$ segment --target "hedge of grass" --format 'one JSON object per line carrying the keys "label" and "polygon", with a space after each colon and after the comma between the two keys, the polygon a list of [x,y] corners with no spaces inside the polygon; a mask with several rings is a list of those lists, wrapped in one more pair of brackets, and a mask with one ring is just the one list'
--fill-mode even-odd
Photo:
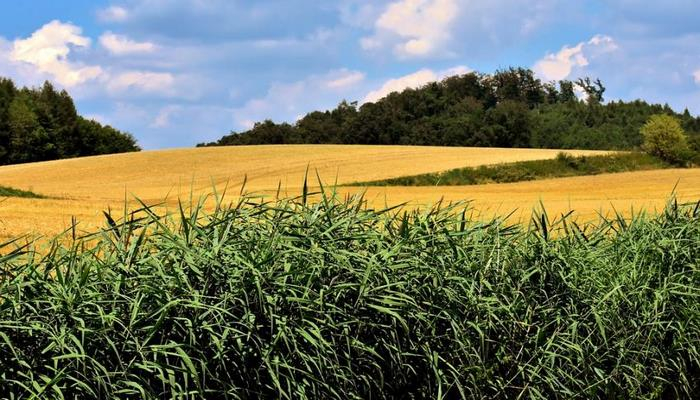
{"label": "hedge of grass", "polygon": [[484,398],[623,398],[627,399],[694,398],[700,391],[700,204],[683,206],[674,202],[659,216],[636,215],[631,221],[617,217],[581,227],[570,218],[554,219],[537,212],[529,226],[473,221],[458,207],[443,207],[421,212],[375,211],[364,209],[361,198],[341,200],[327,194],[313,203],[300,199],[268,201],[252,198],[205,213],[201,207],[182,208],[171,218],[158,217],[147,208],[121,222],[111,219],[102,233],[84,238],[63,237],[41,252],[5,243],[0,264],[0,393],[7,398],[198,398],[221,399],[256,398]]}
{"label": "hedge of grass", "polygon": [[606,173],[614,173],[672,168],[674,165],[653,156],[639,152],[630,152],[596,156],[573,156],[562,151],[555,159],[536,160],[471,167],[459,168],[437,173],[431,173],[349,184],[349,186],[437,186],[474,185],[492,183],[507,183],[565,177],[596,175]]}
{"label": "hedge of grass", "polygon": [[0,197],[12,197],[29,198],[42,199],[48,197],[33,192],[31,191],[27,191],[5,186],[0,186]]}

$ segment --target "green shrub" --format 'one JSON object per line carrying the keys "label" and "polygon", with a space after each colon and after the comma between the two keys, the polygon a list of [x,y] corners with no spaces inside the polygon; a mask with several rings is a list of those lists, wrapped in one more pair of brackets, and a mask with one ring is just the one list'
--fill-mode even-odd
{"label": "green shrub", "polygon": [[687,136],[680,123],[677,118],[669,115],[662,114],[652,116],[646,124],[640,130],[644,141],[642,147],[647,153],[672,163],[682,165],[687,164],[693,156],[693,151],[689,148]]}

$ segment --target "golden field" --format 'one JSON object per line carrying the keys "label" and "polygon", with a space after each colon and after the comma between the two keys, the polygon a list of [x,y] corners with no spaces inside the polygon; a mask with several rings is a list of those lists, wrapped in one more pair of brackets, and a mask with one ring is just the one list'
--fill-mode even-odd
{"label": "golden field", "polygon": [[[539,209],[542,202],[551,218],[574,210],[577,217],[590,221],[600,213],[610,216],[615,210],[627,215],[642,210],[650,212],[662,210],[675,187],[677,197],[680,202],[692,202],[700,200],[700,169],[672,169],[551,179],[515,183],[466,186],[421,187],[377,187],[367,188],[365,195],[369,202],[383,205],[388,198],[388,204],[406,203],[410,206],[420,206],[433,203],[443,198],[445,203],[469,200],[473,210],[484,218],[513,213],[512,219],[528,221],[534,209]],[[363,188],[349,188],[345,192],[359,192]]]}
{"label": "golden field", "polygon": [[[287,145],[283,146],[249,146],[164,150],[7,166],[0,167],[0,185],[29,190],[52,197],[52,199],[31,199],[5,198],[0,203],[0,236],[6,238],[26,234],[52,235],[70,226],[72,216],[76,216],[81,230],[90,231],[103,223],[102,209],[123,209],[124,200],[135,196],[150,204],[161,203],[174,204],[178,198],[210,192],[215,185],[219,190],[228,185],[230,193],[237,193],[246,175],[249,192],[274,193],[280,184],[284,194],[298,194],[307,166],[315,182],[315,170],[325,182],[342,184],[440,171],[461,167],[529,160],[554,158],[560,150],[476,148],[411,147],[395,146]],[[574,209],[582,215],[594,215],[596,210],[609,211],[611,206],[624,210],[633,207],[661,207],[677,181],[679,197],[691,200],[700,198],[700,169],[655,171],[480,186],[367,188],[367,198],[374,207],[408,202],[412,206],[429,205],[444,197],[448,201],[473,200],[476,208],[486,213],[519,211],[527,214],[541,199],[552,213]],[[352,187],[339,189],[344,193],[355,193],[364,189]],[[566,151],[575,155],[605,153],[590,151]]]}

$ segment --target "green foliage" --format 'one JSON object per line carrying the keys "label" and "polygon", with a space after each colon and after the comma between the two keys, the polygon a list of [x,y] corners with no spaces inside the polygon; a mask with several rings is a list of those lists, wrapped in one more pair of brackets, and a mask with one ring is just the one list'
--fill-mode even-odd
{"label": "green foliage", "polygon": [[577,80],[576,84],[586,93],[587,103],[591,105],[601,104],[604,100],[603,95],[606,90],[599,78],[593,83],[590,78],[586,77],[587,78],[581,78]]}
{"label": "green foliage", "polygon": [[10,197],[31,198],[35,198],[37,199],[46,198],[48,197],[38,194],[31,191],[27,191],[4,186],[0,186],[0,197]]}
{"label": "green foliage", "polygon": [[24,88],[18,89],[11,80],[0,78],[0,165],[104,154],[135,151],[140,150],[132,136],[108,126],[104,126],[95,121],[87,120],[78,115],[72,100],[65,90],[59,92],[47,81],[41,88],[33,89]]}
{"label": "green foliage", "polygon": [[146,210],[120,223],[110,216],[105,232],[65,246],[63,237],[42,255],[5,245],[0,264],[0,391],[7,398],[445,398],[626,399],[693,398],[700,390],[700,208],[673,203],[659,217],[614,218],[584,227],[569,219],[553,221],[544,212],[535,214],[530,228],[469,220],[457,207],[419,212],[377,212],[361,208],[361,198],[343,202],[329,195],[310,203],[303,199],[266,202],[250,197],[206,215],[200,207],[179,210],[177,223]]}
{"label": "green foliage", "polygon": [[393,178],[376,181],[355,183],[348,186],[438,186],[475,185],[493,183],[505,183],[543,179],[611,173],[668,168],[672,165],[657,158],[643,153],[636,152],[597,156],[583,156],[575,157],[563,152],[558,154],[557,159],[547,160],[537,160],[453,169],[443,172]]}
{"label": "green foliage", "polygon": [[677,118],[667,115],[653,115],[640,131],[644,139],[642,148],[648,153],[670,162],[677,164],[686,164],[693,156],[692,151],[688,145],[687,136],[680,123]]}
{"label": "green foliage", "polygon": [[[311,112],[294,124],[276,124],[268,120],[243,133],[234,132],[213,143],[199,145],[227,145],[296,143],[377,144],[461,146],[609,149],[627,150],[638,149],[642,142],[639,130],[652,114],[678,115],[687,130],[695,137],[700,137],[700,118],[693,117],[687,111],[679,115],[667,106],[648,104],[642,101],[603,103],[604,85],[599,81],[586,78],[577,81],[543,82],[537,79],[532,71],[520,68],[510,68],[491,75],[475,73],[449,77],[440,82],[430,83],[418,89],[407,89],[400,93],[393,93],[374,103],[365,103],[358,108],[356,103],[342,102],[335,110]],[[574,87],[579,87],[586,95],[586,101],[578,101]]]}

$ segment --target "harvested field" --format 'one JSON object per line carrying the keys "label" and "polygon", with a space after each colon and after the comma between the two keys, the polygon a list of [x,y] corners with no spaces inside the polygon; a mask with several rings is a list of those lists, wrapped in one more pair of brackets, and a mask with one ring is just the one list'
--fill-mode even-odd
{"label": "harvested field", "polygon": [[443,198],[445,202],[468,200],[472,201],[473,208],[481,213],[486,218],[495,215],[502,215],[515,211],[513,219],[529,219],[533,209],[539,208],[541,201],[551,215],[565,213],[573,209],[579,217],[586,219],[594,218],[600,213],[606,214],[616,210],[627,214],[633,209],[637,211],[644,209],[648,211],[661,210],[675,188],[679,201],[693,202],[700,199],[700,169],[675,169],[644,171],[553,179],[513,183],[466,186],[398,187],[343,188],[343,193],[358,193],[366,190],[366,199],[375,205],[407,203],[411,208],[429,205]]}
{"label": "harvested field", "polygon": [[[275,189],[280,182],[288,189],[301,186],[306,168],[317,170],[324,179],[333,180],[337,175],[339,184],[362,180],[371,180],[438,171],[460,167],[552,158],[561,150],[392,146],[284,145],[279,146],[250,146],[169,150],[91,157],[0,167],[0,184],[21,189],[29,189],[45,195],[75,199],[122,200],[126,191],[147,200],[160,200],[166,195],[189,194],[192,187],[197,191],[210,189],[213,181],[219,185],[228,181],[233,185],[239,185],[247,174],[247,187],[252,191]],[[605,154],[599,151],[566,151],[575,154]]]}
{"label": "harvested field", "polygon": [[[122,209],[125,198],[136,196],[150,204],[164,202],[173,205],[178,197],[188,197],[192,189],[195,194],[210,192],[214,182],[220,190],[228,182],[231,192],[237,193],[243,180],[247,175],[247,190],[272,194],[280,183],[285,195],[299,192],[307,166],[313,176],[316,169],[326,183],[337,180],[339,184],[439,171],[460,167],[549,158],[555,157],[560,150],[381,146],[300,145],[296,146],[252,146],[169,150],[94,157],[0,167],[0,184],[53,197],[49,199],[6,198],[0,205],[0,236],[6,238],[28,233],[52,235],[69,227],[73,216],[80,222],[79,229],[88,231],[103,223],[102,209]],[[700,169],[655,171],[497,185],[441,187],[409,187],[369,188],[367,195],[373,206],[406,202],[413,206],[429,205],[443,197],[448,201],[475,200],[475,206],[486,213],[517,209],[527,214],[541,198],[553,213],[574,208],[583,215],[594,215],[596,209],[609,209],[611,204],[623,211],[633,205],[650,207],[661,206],[679,180],[678,192],[681,198],[700,199]],[[567,151],[575,155],[605,153],[590,151]],[[342,193],[357,192],[362,188],[342,188]]]}

